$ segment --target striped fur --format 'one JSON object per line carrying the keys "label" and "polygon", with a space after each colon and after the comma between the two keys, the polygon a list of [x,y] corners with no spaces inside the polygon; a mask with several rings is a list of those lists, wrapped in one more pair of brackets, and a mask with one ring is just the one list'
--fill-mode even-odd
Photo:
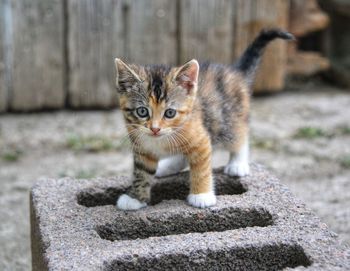
{"label": "striped fur", "polygon": [[[134,153],[134,183],[127,195],[144,203],[150,202],[150,189],[153,176],[157,169],[158,161],[163,158],[171,155],[182,154],[187,158],[191,171],[190,203],[200,207],[210,206],[215,203],[214,187],[211,167],[212,145],[216,143],[223,143],[230,152],[232,157],[239,153],[243,145],[247,150],[250,89],[252,74],[258,64],[262,50],[273,38],[290,38],[289,34],[278,30],[263,31],[247,50],[236,65],[224,65],[208,63],[198,64],[196,60],[192,60],[180,67],[173,67],[162,65],[148,65],[144,66],[128,65],[116,58],[117,80],[117,85],[120,107],[123,112]],[[147,108],[150,115],[145,118],[139,118],[136,109],[141,106]],[[165,118],[165,111],[170,108],[175,109],[177,113],[174,118]],[[153,136],[151,129],[160,128],[159,136]],[[210,202],[200,202],[207,194],[211,196]],[[234,158],[230,163],[234,165]]]}

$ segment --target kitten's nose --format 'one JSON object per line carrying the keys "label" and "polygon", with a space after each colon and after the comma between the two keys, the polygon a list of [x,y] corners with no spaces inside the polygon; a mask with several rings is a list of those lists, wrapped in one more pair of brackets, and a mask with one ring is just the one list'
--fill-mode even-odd
{"label": "kitten's nose", "polygon": [[159,128],[154,128],[152,127],[150,128],[151,130],[155,135],[158,134],[161,129]]}

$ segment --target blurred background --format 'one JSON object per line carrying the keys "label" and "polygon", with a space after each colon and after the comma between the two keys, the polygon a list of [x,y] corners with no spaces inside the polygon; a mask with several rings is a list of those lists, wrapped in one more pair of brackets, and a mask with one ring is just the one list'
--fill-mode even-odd
{"label": "blurred background", "polygon": [[[237,58],[262,28],[276,26],[292,32],[297,38],[297,42],[274,41],[267,49],[255,82],[251,118],[251,159],[266,166],[338,234],[343,242],[350,244],[350,0],[151,0],[147,1],[115,0],[0,0],[0,257],[0,270],[30,270],[29,189],[40,177],[58,178],[67,176],[82,178],[106,177],[129,173],[132,167],[132,156],[127,143],[126,133],[116,97],[114,57],[139,64],[160,63],[179,65],[192,58],[230,64]],[[227,163],[228,156],[222,149],[214,154],[214,167]]]}

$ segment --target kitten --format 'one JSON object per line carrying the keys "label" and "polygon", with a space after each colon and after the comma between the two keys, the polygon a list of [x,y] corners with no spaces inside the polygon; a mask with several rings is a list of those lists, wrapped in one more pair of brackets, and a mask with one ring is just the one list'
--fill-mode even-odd
{"label": "kitten", "polygon": [[294,38],[291,34],[277,29],[263,30],[234,65],[223,65],[207,63],[200,65],[194,59],[179,67],[172,67],[164,65],[128,65],[119,59],[115,59],[117,74],[116,81],[120,107],[123,112],[130,139],[132,143],[134,156],[133,185],[127,193],[120,196],[117,202],[117,208],[124,210],[135,210],[146,206],[150,199],[150,189],[154,175],[159,177],[176,173],[182,170],[189,164],[190,168],[190,193],[187,200],[191,206],[203,208],[215,205],[216,201],[211,165],[212,145],[216,143],[223,143],[230,153],[230,158],[224,172],[231,176],[244,176],[249,174],[249,166],[248,162],[249,150],[248,129],[250,88],[252,84],[254,75],[264,48],[269,42],[277,38],[289,40]]}

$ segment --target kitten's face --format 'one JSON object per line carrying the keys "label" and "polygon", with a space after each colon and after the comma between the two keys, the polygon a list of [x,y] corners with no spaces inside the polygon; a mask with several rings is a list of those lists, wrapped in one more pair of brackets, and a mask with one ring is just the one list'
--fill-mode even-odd
{"label": "kitten's face", "polygon": [[193,103],[196,95],[199,66],[197,61],[193,60],[178,68],[172,68],[164,66],[147,66],[143,67],[132,65],[129,66],[120,60],[116,58],[117,78],[117,86],[119,97],[120,106],[123,111],[127,126],[130,135],[136,137],[141,135],[145,135],[154,139],[162,138],[169,136],[183,125],[189,117],[193,108]]}

